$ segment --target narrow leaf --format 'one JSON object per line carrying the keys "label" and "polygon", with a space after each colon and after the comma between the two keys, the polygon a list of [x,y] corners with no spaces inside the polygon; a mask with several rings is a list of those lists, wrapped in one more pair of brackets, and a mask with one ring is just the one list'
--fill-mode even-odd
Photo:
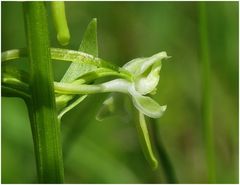
{"label": "narrow leaf", "polygon": [[[97,20],[95,19],[93,19],[89,24],[84,35],[83,39],[79,48],[79,51],[85,52],[90,54],[96,57],[98,56],[98,52],[97,33]],[[91,65],[83,65],[80,63],[73,62],[69,67],[67,71],[63,77],[61,81],[62,82],[70,82],[74,80],[80,76],[84,73],[94,70],[92,69],[96,67],[92,67]]]}
{"label": "narrow leaf", "polygon": [[[89,24],[85,32],[83,39],[79,48],[79,51],[85,52],[97,57],[98,56],[98,52],[97,33],[97,19],[93,19]],[[67,71],[63,77],[61,81],[62,82],[71,82],[76,79],[80,76],[89,72],[97,68],[95,67],[97,66],[88,65],[84,65],[80,63],[73,62],[69,67]],[[59,119],[61,119],[63,115],[67,112],[72,109],[85,99],[86,99],[87,95],[82,95],[84,96],[79,96],[79,98],[75,101],[69,104],[69,105],[62,109],[58,116]]]}

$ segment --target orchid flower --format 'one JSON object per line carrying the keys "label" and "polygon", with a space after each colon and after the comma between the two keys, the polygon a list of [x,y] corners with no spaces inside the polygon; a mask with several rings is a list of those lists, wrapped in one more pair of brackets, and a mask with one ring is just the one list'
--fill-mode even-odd
{"label": "orchid flower", "polygon": [[[162,60],[169,58],[165,52],[160,52],[148,58],[138,58],[131,61],[126,64],[121,68],[128,71],[131,75],[131,80],[127,79],[119,78],[100,84],[87,85],[87,84],[79,84],[79,80],[82,83],[81,77],[76,81],[72,83],[55,83],[55,91],[58,93],[62,93],[66,94],[70,93],[83,94],[87,94],[109,92],[116,92],[128,94],[132,97],[133,104],[139,112],[139,124],[137,124],[137,129],[139,136],[140,142],[142,146],[145,156],[152,168],[155,169],[158,167],[158,161],[154,153],[149,135],[146,121],[144,115],[153,118],[160,118],[168,106],[161,106],[155,101],[147,95],[156,92],[156,87],[158,84],[160,77],[160,72]],[[102,120],[102,117],[106,115],[104,109],[113,109],[114,98],[115,97],[111,96],[105,100],[102,107],[96,117],[98,120]]]}
{"label": "orchid flower", "polygon": [[127,94],[131,95],[134,106],[142,113],[147,116],[153,118],[160,118],[167,107],[167,105],[161,106],[155,101],[151,98],[146,95],[154,92],[159,81],[160,76],[161,62],[164,59],[168,58],[166,52],[161,52],[148,58],[141,58],[135,59],[129,62],[122,67],[126,70],[133,76],[131,81],[124,79],[120,78],[116,79],[100,84],[95,84],[91,85],[87,84],[80,84],[77,82],[81,81],[81,77],[76,81],[72,83],[55,82],[55,92],[62,94],[89,94],[109,92],[118,92]]}
{"label": "orchid flower", "polygon": [[[122,93],[130,95],[134,106],[139,112],[139,124],[137,124],[137,128],[145,157],[153,168],[158,167],[158,162],[155,156],[152,148],[145,118],[145,116],[153,118],[160,118],[163,114],[167,107],[166,105],[161,106],[148,95],[156,93],[158,82],[159,84],[162,60],[169,58],[166,52],[161,52],[147,58],[137,58],[132,60],[121,67],[114,66],[110,63],[98,58],[98,54],[96,30],[96,19],[93,19],[90,23],[88,27],[78,51],[58,48],[51,48],[51,58],[54,60],[72,62],[65,74],[60,82],[54,82],[54,87],[56,95],[56,102],[59,121],[64,114],[87,98],[87,94],[106,93],[104,92],[117,93]],[[3,52],[1,57],[4,64],[2,76],[2,87],[6,96],[17,96],[26,99],[31,98],[29,91],[28,78],[29,74],[20,70],[8,70],[7,65],[8,61],[29,56],[25,49],[16,49]],[[105,100],[96,118],[101,121],[105,115],[104,110],[113,110],[114,96],[111,96]],[[99,78],[106,77],[111,75],[115,79],[98,84],[92,83]]]}
{"label": "orchid flower", "polygon": [[[125,83],[125,92],[129,93],[132,97],[132,100],[135,107],[141,112],[147,116],[151,117],[152,118],[157,118],[161,117],[161,116],[166,109],[167,105],[161,106],[151,98],[145,95],[155,92],[156,87],[158,84],[160,77],[161,61],[168,58],[166,52],[161,52],[159,53],[154,55],[148,58],[139,58],[132,60],[124,65],[123,68],[130,72],[132,74],[133,78],[132,82],[130,83],[125,81],[125,82],[121,81],[122,85],[118,87],[121,88]],[[111,82],[111,83],[116,84],[117,87],[120,80],[116,80]]]}

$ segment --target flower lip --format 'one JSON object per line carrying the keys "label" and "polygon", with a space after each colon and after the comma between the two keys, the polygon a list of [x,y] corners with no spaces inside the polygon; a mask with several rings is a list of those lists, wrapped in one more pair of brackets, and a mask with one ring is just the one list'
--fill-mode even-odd
{"label": "flower lip", "polygon": [[147,96],[143,96],[138,92],[135,90],[134,86],[130,86],[132,87],[129,87],[129,92],[132,97],[132,100],[135,107],[141,112],[149,117],[154,118],[160,118],[163,114],[165,111],[167,107],[167,105],[160,106],[158,103],[151,98]]}

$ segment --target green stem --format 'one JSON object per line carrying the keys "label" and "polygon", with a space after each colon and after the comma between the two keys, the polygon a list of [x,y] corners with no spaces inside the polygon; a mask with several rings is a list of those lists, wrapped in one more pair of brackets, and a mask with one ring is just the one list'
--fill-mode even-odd
{"label": "green stem", "polygon": [[212,111],[211,107],[212,101],[211,96],[211,78],[210,61],[208,43],[207,17],[206,10],[206,6],[205,2],[200,2],[199,7],[199,17],[200,25],[199,23],[200,39],[200,49],[202,77],[202,112],[203,128],[203,132],[205,149],[206,161],[207,159],[208,174],[209,182],[211,183],[215,183],[215,170],[215,160],[214,143],[212,115]]}
{"label": "green stem", "polygon": [[159,134],[158,133],[159,127],[157,122],[156,119],[151,119],[149,120],[150,122],[149,127],[152,129],[150,129],[152,132],[152,137],[155,145],[156,151],[159,156],[161,165],[164,172],[167,183],[171,183],[174,184],[178,183],[174,168],[173,164],[172,163],[165,147],[163,143],[160,138]]}
{"label": "green stem", "polygon": [[64,175],[61,144],[60,133],[60,126],[57,117],[53,84],[53,76],[51,64],[50,51],[46,10],[43,2],[23,2],[26,27],[26,35],[28,48],[30,67],[30,91],[32,98],[29,102],[29,112],[31,124],[34,143],[38,174],[40,183],[63,183]]}

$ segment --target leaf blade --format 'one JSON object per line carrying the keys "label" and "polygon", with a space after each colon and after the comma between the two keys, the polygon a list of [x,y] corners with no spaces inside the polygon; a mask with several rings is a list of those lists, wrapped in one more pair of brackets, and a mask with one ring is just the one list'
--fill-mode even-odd
{"label": "leaf blade", "polygon": [[[92,20],[89,24],[86,30],[82,41],[79,48],[79,51],[85,52],[97,57],[98,55],[98,51],[97,32],[97,21],[96,19],[92,19]],[[78,77],[84,73],[91,71],[93,69],[90,65],[86,67],[83,65],[79,63],[73,62],[69,67],[62,79],[61,82],[70,82],[74,80]]]}
{"label": "leaf blade", "polygon": [[[98,55],[98,51],[97,32],[97,20],[95,17],[89,24],[86,30],[82,41],[79,48],[79,51],[85,52],[97,57]],[[71,82],[80,76],[93,70],[97,68],[94,66],[88,65],[84,65],[80,63],[73,62],[69,67],[65,74],[61,80],[61,82]],[[59,119],[63,118],[61,117],[80,103],[87,98],[87,95],[82,95],[84,96],[79,96],[79,98],[75,101],[66,106],[59,112],[58,117]]]}

